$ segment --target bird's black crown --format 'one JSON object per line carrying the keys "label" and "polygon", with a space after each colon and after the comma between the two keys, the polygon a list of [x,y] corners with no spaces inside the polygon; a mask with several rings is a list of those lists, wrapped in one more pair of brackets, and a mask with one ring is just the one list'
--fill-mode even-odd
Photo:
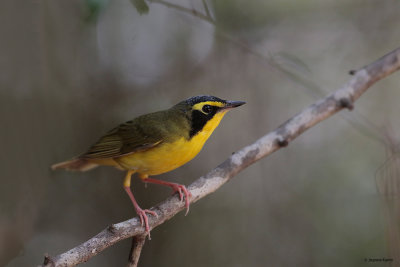
{"label": "bird's black crown", "polygon": [[226,103],[226,100],[221,99],[217,97],[208,95],[198,95],[200,96],[195,96],[190,98],[184,101],[191,106],[192,106],[198,103],[209,101],[213,101],[217,102]]}

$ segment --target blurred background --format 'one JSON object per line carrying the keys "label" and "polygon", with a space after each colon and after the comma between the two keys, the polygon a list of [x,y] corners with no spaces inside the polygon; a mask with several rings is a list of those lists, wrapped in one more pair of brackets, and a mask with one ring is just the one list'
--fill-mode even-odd
{"label": "blurred background", "polygon": [[[66,251],[90,238],[109,225],[137,216],[122,186],[123,172],[103,167],[86,173],[54,172],[49,169],[51,164],[68,159],[83,152],[104,133],[118,124],[142,114],[167,108],[190,96],[208,94],[227,99],[247,101],[245,105],[227,115],[199,155],[184,167],[158,177],[188,185],[226,159],[230,154],[272,130],[322,96],[338,88],[351,78],[347,71],[362,67],[399,46],[400,2],[367,0],[305,0],[301,1],[279,0],[177,0],[165,1],[117,0],[24,1],[4,0],[0,2],[0,137],[2,141],[0,201],[0,266],[33,266],[42,263],[44,253],[55,255]],[[400,107],[398,103],[400,76],[396,73],[377,84],[355,104],[355,112],[344,111],[306,132],[287,147],[249,167],[218,191],[193,205],[187,217],[181,213],[152,232],[152,240],[146,242],[140,261],[140,266],[384,266],[380,263],[364,262],[371,258],[392,258],[394,266],[399,266],[399,223],[397,152]],[[129,238],[106,250],[81,266],[126,266],[131,242]],[[132,190],[143,208],[150,208],[170,195],[170,189],[151,185],[146,188],[138,179],[134,179]]]}

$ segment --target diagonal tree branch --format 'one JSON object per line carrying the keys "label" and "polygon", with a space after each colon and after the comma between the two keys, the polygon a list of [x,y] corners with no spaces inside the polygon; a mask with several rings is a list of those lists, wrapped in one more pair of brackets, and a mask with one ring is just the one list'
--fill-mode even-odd
{"label": "diagonal tree branch", "polygon": [[[387,55],[353,73],[353,78],[342,87],[326,97],[316,102],[284,123],[275,130],[262,137],[253,143],[239,150],[217,167],[191,184],[188,188],[192,195],[191,203],[195,202],[215,191],[227,182],[239,172],[262,158],[287,145],[298,136],[313,126],[344,108],[352,109],[355,101],[374,83],[396,71],[400,68],[400,47]],[[140,224],[140,220],[136,217],[126,221],[111,225],[89,240],[66,252],[54,257],[46,256],[43,266],[73,266],[88,260],[105,249],[126,238],[145,235],[145,230]],[[184,208],[184,205],[175,194],[152,209],[158,214],[158,218],[150,217],[150,229],[155,228],[171,218]]]}

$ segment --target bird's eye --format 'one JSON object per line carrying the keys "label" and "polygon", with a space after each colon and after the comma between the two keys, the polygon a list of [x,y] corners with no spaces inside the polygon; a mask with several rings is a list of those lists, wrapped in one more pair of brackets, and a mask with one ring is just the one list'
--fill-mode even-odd
{"label": "bird's eye", "polygon": [[206,113],[210,113],[212,110],[212,106],[208,105],[204,105],[202,109],[202,111]]}

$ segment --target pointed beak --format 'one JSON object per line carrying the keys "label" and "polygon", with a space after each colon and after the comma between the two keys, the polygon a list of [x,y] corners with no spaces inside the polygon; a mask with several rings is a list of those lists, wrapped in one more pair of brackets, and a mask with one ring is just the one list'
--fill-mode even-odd
{"label": "pointed beak", "polygon": [[222,108],[223,110],[228,109],[230,109],[238,107],[246,103],[247,102],[239,101],[226,101],[226,103],[225,107]]}

